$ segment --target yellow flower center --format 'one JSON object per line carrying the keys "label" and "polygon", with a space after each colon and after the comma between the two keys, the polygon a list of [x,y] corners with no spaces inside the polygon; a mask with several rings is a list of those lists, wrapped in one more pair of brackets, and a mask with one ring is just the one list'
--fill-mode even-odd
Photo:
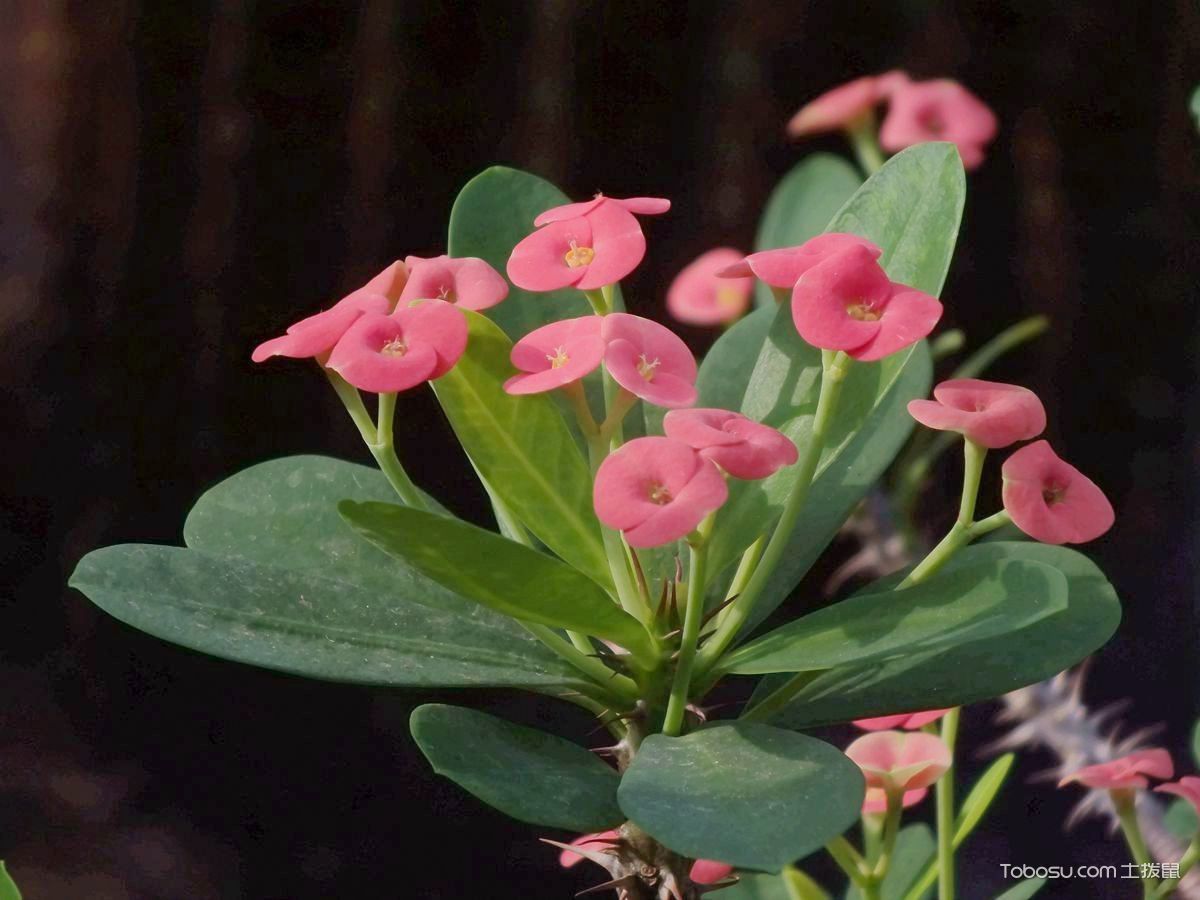
{"label": "yellow flower center", "polygon": [[1066,486],[1051,484],[1043,488],[1042,496],[1046,504],[1050,506],[1054,505],[1062,501],[1066,493]]}
{"label": "yellow flower center", "polygon": [[716,305],[723,310],[735,310],[739,308],[742,302],[742,297],[738,290],[729,286],[719,286],[716,291]]}
{"label": "yellow flower center", "polygon": [[591,247],[579,246],[573,238],[570,242],[570,250],[565,254],[564,259],[569,268],[575,268],[588,265],[594,260],[595,252]]}
{"label": "yellow flower center", "polygon": [[648,361],[644,353],[642,354],[637,365],[637,369],[640,375],[647,381],[652,381],[656,370],[660,364],[658,357],[652,361]]}
{"label": "yellow flower center", "polygon": [[870,322],[878,321],[881,317],[881,313],[872,306],[869,302],[862,300],[858,300],[851,303],[847,304],[846,309],[848,315],[852,318],[859,321]]}
{"label": "yellow flower center", "polygon": [[438,290],[438,296],[436,299],[451,303],[455,303],[455,295],[453,290],[442,285]]}
{"label": "yellow flower center", "polygon": [[547,354],[547,358],[550,362],[552,369],[558,369],[569,363],[569,357],[562,346],[555,348],[555,352],[553,355]]}
{"label": "yellow flower center", "polygon": [[407,351],[407,347],[401,336],[398,336],[384,344],[380,352],[386,356],[404,356]]}
{"label": "yellow flower center", "polygon": [[670,490],[664,485],[657,483],[652,483],[648,489],[648,496],[651,502],[660,505],[665,505],[673,500]]}

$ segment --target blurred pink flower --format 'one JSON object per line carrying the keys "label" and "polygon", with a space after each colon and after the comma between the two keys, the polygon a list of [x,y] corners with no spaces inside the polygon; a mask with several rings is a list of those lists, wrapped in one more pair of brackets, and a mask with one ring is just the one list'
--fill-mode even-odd
{"label": "blurred pink flower", "polygon": [[946,744],[937,736],[922,732],[878,731],[860,736],[848,746],[845,753],[863,772],[868,788],[908,792],[929,787],[952,765],[952,755]]}
{"label": "blurred pink flower", "polygon": [[654,198],[632,198],[623,200],[601,196],[589,201],[556,207],[541,213],[535,221],[536,230],[515,246],[506,268],[510,280],[519,287],[532,291],[552,291],[572,285],[581,290],[593,290],[618,282],[639,264],[645,253],[645,238],[633,214],[659,214],[670,208],[669,200]]}
{"label": "blurred pink flower", "polygon": [[668,328],[654,321],[626,313],[612,313],[602,318],[601,334],[606,343],[605,364],[613,378],[620,386],[649,403],[670,408],[688,406],[695,402],[697,394],[694,384],[697,376],[697,364],[686,344]]}
{"label": "blurred pink flower", "polygon": [[[865,793],[861,814],[868,815],[884,814],[887,810],[887,792],[879,788],[868,788]],[[926,797],[928,792],[926,788],[920,788],[915,790],[906,791],[902,798],[902,808],[906,809],[918,804]]]}
{"label": "blurred pink flower", "polygon": [[880,144],[891,153],[917,144],[932,141],[948,141],[956,144],[966,169],[971,170],[983,163],[985,146],[993,140],[997,132],[997,119],[986,104],[959,83],[946,79],[898,84],[891,93],[889,109],[880,129]]}
{"label": "blurred pink flower", "polygon": [[678,321],[698,325],[712,325],[728,323],[737,320],[748,308],[754,280],[747,277],[736,278],[718,277],[717,271],[743,259],[743,254],[732,248],[722,247],[707,251],[684,268],[676,277],[668,289],[666,300],[668,311]]}
{"label": "blurred pink flower", "polygon": [[408,272],[403,262],[395,261],[363,286],[345,297],[332,307],[301,320],[287,328],[285,335],[263,342],[252,352],[252,360],[257,363],[276,356],[295,358],[317,357],[329,352],[355,321],[366,312],[387,314],[399,297],[405,285]]}
{"label": "blurred pink flower", "polygon": [[[693,882],[703,885],[714,884],[728,877],[733,872],[733,867],[726,864],[702,859],[694,862],[690,872],[690,877]],[[571,846],[589,849],[602,849],[616,846],[620,839],[619,831],[611,830],[599,833],[584,835],[571,842]],[[559,856],[559,864],[564,868],[571,868],[582,860],[583,856],[570,850],[563,850]]]}
{"label": "blurred pink flower", "polygon": [[608,456],[599,467],[595,479],[593,500],[598,519],[609,527],[623,532],[629,544],[638,548],[658,546],[681,538],[693,531],[708,514],[722,505],[729,495],[726,481],[714,464],[683,442],[665,437],[643,437],[630,441]]}
{"label": "blurred pink flower", "polygon": [[957,379],[943,382],[935,387],[933,393],[935,400],[913,400],[908,405],[909,414],[924,426],[941,430],[958,431],[977,444],[992,449],[1005,447],[1015,442],[1032,439],[1046,428],[1046,414],[1043,404],[1034,392],[1020,386],[974,379]]}
{"label": "blurred pink flower", "polygon": [[462,313],[445,301],[427,300],[410,307],[401,307],[390,315],[367,313],[361,316],[339,340],[330,355],[327,365],[355,387],[375,393],[399,392],[440,376],[452,368],[465,350],[468,333],[467,323]]}
{"label": "blurred pink flower", "polygon": [[1114,790],[1119,789],[1143,789],[1149,786],[1147,776],[1159,779],[1170,779],[1175,772],[1170,755],[1165,749],[1153,748],[1137,751],[1108,762],[1085,767],[1061,779],[1058,787],[1076,782],[1090,788]]}
{"label": "blurred pink flower", "polygon": [[400,297],[402,303],[422,299],[440,299],[469,310],[482,310],[500,303],[508,295],[508,284],[494,268],[480,258],[455,258],[444,256],[426,259],[410,255],[405,261],[411,273]]}
{"label": "blurred pink flower", "polygon": [[753,275],[772,287],[792,289],[800,276],[827,258],[851,246],[860,246],[866,248],[877,259],[883,251],[874,244],[856,235],[832,232],[819,235],[798,246],[756,252],[719,270],[716,274],[722,278],[744,277]]}
{"label": "blurred pink flower", "polygon": [[791,440],[775,429],[752,420],[738,413],[720,409],[675,409],[667,413],[662,423],[667,437],[683,441],[720,466],[725,472],[739,479],[757,479],[767,477],[782,467],[795,463],[798,458],[797,448]]}
{"label": "blurred pink flower", "polygon": [[868,731],[873,731],[897,729],[916,730],[939,719],[951,710],[949,708],[884,716],[854,720],[853,725]]}
{"label": "blurred pink flower", "polygon": [[860,245],[850,245],[807,271],[796,283],[792,296],[793,319],[799,333],[808,343],[823,349],[844,351],[861,362],[878,360],[926,337],[941,318],[943,307],[936,298],[901,284],[890,281],[870,250]]}
{"label": "blurred pink flower", "polygon": [[1113,507],[1099,487],[1075,468],[1058,457],[1045,439],[1021,448],[1008,457],[1002,467],[1002,494],[1004,506],[1019,529],[1036,540],[1050,544],[1081,543],[1097,538],[1110,529],[1115,520]]}
{"label": "blurred pink flower", "polygon": [[1181,797],[1191,804],[1196,811],[1200,813],[1200,777],[1192,776],[1185,776],[1176,781],[1159,785],[1153,789],[1157,792],[1169,793]]}
{"label": "blurred pink flower", "polygon": [[794,138],[851,128],[885,98],[896,83],[897,76],[907,79],[903,74],[894,72],[881,76],[864,76],[830,89],[805,105],[793,116],[786,126],[787,134]]}
{"label": "blurred pink flower", "polygon": [[598,367],[604,357],[606,346],[601,334],[601,318],[594,315],[557,321],[537,329],[519,340],[511,351],[511,361],[522,373],[509,378],[503,388],[510,394],[528,394],[549,391],[577,381]]}

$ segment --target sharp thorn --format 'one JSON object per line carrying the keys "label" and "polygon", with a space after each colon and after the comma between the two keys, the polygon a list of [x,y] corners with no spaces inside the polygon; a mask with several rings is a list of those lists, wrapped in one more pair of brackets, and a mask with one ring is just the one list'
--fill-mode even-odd
{"label": "sharp thorn", "polygon": [[617,854],[611,847],[607,846],[600,850],[594,850],[584,846],[563,843],[545,838],[539,838],[540,841],[566,852],[570,852],[599,865],[607,870],[611,857]]}
{"label": "sharp thorn", "polygon": [[713,618],[737,600],[740,594],[736,594],[721,602],[718,606],[707,612],[703,617],[701,621],[701,628]]}
{"label": "sharp thorn", "polygon": [[576,893],[575,897],[580,897],[593,894],[612,889],[623,888],[631,885],[636,882],[636,877],[632,875],[629,875],[599,884]]}

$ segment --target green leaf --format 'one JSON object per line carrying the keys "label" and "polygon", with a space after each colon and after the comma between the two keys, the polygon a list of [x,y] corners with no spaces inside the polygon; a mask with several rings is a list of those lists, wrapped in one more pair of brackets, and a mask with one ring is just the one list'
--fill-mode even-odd
{"label": "green leaf", "polygon": [[1029,900],[1041,890],[1047,881],[1046,877],[1025,879],[1016,885],[997,896],[994,900]]}
{"label": "green leaf", "polygon": [[979,824],[1003,785],[1015,761],[1015,754],[1007,753],[994,761],[975,783],[964,800],[956,818],[955,831],[953,837],[953,844],[955,848],[959,847]]}
{"label": "green leaf", "polygon": [[604,587],[612,584],[592,501],[592,480],[589,468],[563,419],[546,395],[512,396],[503,391],[503,382],[515,372],[509,360],[511,342],[497,326],[479,314],[467,312],[470,328],[468,348],[455,367],[432,386],[466,454],[492,489],[535,536],[560,557]]}
{"label": "green leaf", "polygon": [[[919,823],[902,828],[897,836],[895,848],[887,873],[881,885],[880,900],[898,900],[904,898],[936,853],[936,840],[929,826]],[[862,893],[851,884],[846,893],[846,900],[861,900]],[[927,889],[913,895],[913,900],[926,895]]]}
{"label": "green leaf", "polygon": [[[453,257],[477,257],[484,260],[505,275],[508,260],[515,245],[535,230],[532,222],[542,211],[571,201],[556,186],[534,175],[502,166],[493,166],[475,177],[462,188],[451,210],[447,252]],[[488,310],[488,314],[514,341],[538,327],[556,320],[590,314],[591,309],[581,292],[571,289],[542,293],[529,292],[510,284],[510,293],[504,302]]]}
{"label": "green leaf", "polygon": [[723,671],[736,674],[816,671],[930,650],[1009,634],[1067,607],[1068,588],[1066,578],[1051,566],[1027,560],[990,560],[938,575],[902,591],[881,591],[874,585],[850,598],[793,621],[740,648],[719,665]]}
{"label": "green leaf", "polygon": [[1200,129],[1200,86],[1197,86],[1191,95],[1189,107],[1197,128]]}
{"label": "green leaf", "polygon": [[775,319],[775,308],[757,309],[738,321],[716,340],[700,364],[696,385],[698,392],[697,407],[737,410],[742,408],[745,393],[754,365]]}
{"label": "green leaf", "polygon": [[22,896],[14,881],[8,873],[4,862],[0,860],[0,900],[22,900]]}
{"label": "green leaf", "polygon": [[343,502],[338,506],[343,518],[367,540],[458,595],[515,618],[553,627],[581,631],[616,643],[640,657],[653,655],[650,638],[640,622],[620,608],[598,585],[572,568],[547,555],[470,524],[395,504]]}
{"label": "green leaf", "polygon": [[[800,728],[910,710],[958,706],[990,698],[1045,679],[1072,666],[1109,640],[1120,619],[1120,607],[1113,589],[1099,569],[1083,555],[1067,548],[1026,542],[993,542],[965,548],[942,570],[949,573],[978,563],[1006,559],[1023,559],[1055,566],[1066,577],[1069,589],[1067,608],[1029,625],[1013,635],[1004,635],[950,648],[921,653],[882,662],[841,666],[819,674],[770,720],[779,726]],[[770,689],[768,677],[755,693],[758,698]]]}
{"label": "green leaf", "polygon": [[1171,834],[1181,841],[1188,842],[1195,838],[1200,827],[1200,817],[1190,802],[1178,797],[1171,801],[1163,818],[1163,824]]}
{"label": "green leaf", "polygon": [[689,857],[715,859],[740,867],[772,871],[812,852],[848,828],[858,817],[864,791],[861,773],[839,750],[814,738],[780,729],[746,724],[718,725],[677,739],[656,734],[646,739],[624,776],[617,796],[622,809],[633,822],[672,849]]}
{"label": "green leaf", "polygon": [[1191,737],[1191,752],[1194,764],[1200,767],[1200,719],[1193,726]]}
{"label": "green leaf", "polygon": [[[830,220],[862,184],[862,179],[857,169],[841,157],[824,153],[816,153],[797,164],[776,186],[769,197],[755,240],[755,251],[799,245],[823,232]],[[756,286],[758,306],[774,306],[774,299],[769,287],[760,283]]]}
{"label": "green leaf", "polygon": [[[455,595],[359,538],[341,519],[335,506],[342,499],[394,501],[394,493],[382,474],[372,468],[319,456],[295,456],[258,464],[232,476],[201,495],[184,525],[185,542],[203,558],[185,562],[176,548],[108,549],[85,558],[72,582],[114,615],[159,637],[223,657],[320,678],[371,683],[464,686],[503,685],[552,690],[563,684],[578,684],[580,676],[511,619]],[[267,596],[262,606],[227,584],[212,594],[186,583],[178,597],[137,580],[160,568],[173,570],[200,568],[203,580],[245,578],[251,592]],[[300,589],[306,605],[299,604],[295,594],[275,596],[269,590],[285,576]],[[326,627],[353,634],[333,645],[323,635]],[[102,596],[84,584],[101,580]]]}
{"label": "green leaf", "polygon": [[511,628],[495,627],[496,615],[473,616],[460,599],[444,592],[445,609],[412,602],[379,586],[388,573],[396,577],[391,589],[406,595],[419,589],[407,571],[383,558],[379,578],[347,579],[335,571],[325,575],[233,559],[223,559],[189,549],[147,545],[120,545],[95,551],[82,558],[69,583],[111,615],[151,635],[218,657],[300,675],[334,681],[397,686],[520,686],[556,693],[581,684],[583,678],[532,638]]}
{"label": "green leaf", "polygon": [[494,808],[522,822],[586,833],[604,830],[621,824],[625,818],[616,801],[620,775],[588,750],[551,734],[510,723],[477,711],[448,705],[432,704],[418,707],[411,715],[410,729],[418,745],[435,771]]}

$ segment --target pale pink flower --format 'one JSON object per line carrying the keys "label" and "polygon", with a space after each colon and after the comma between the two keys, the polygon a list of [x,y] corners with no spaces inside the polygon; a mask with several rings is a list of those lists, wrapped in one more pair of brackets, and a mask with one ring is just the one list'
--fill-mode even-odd
{"label": "pale pink flower", "polygon": [[946,79],[896,84],[891,94],[889,109],[880,129],[880,144],[891,153],[917,144],[933,141],[949,141],[957,146],[965,168],[970,171],[983,163],[985,146],[993,140],[997,132],[997,119],[986,104],[959,83]]}
{"label": "pale pink flower", "polygon": [[327,365],[355,387],[375,393],[399,392],[443,375],[453,367],[465,350],[468,333],[467,323],[462,313],[445,301],[429,300],[410,307],[400,307],[390,315],[366,312],[349,328],[331,352]]}
{"label": "pale pink flower", "polygon": [[596,513],[601,522],[611,528],[622,531],[631,546],[640,548],[658,546],[681,538],[693,531],[708,514],[722,505],[729,495],[726,481],[714,464],[683,442],[665,437],[643,437],[630,441],[608,456],[599,467],[595,478],[593,499]]}
{"label": "pale pink flower", "polygon": [[678,321],[703,326],[729,323],[739,318],[748,309],[754,281],[748,277],[735,278],[719,277],[716,272],[743,259],[743,254],[733,248],[721,247],[707,251],[684,268],[676,277],[668,289],[666,300],[668,311]]}
{"label": "pale pink flower", "polygon": [[601,334],[606,344],[605,365],[615,381],[622,387],[647,402],[669,408],[689,406],[696,401],[697,364],[686,344],[668,328],[654,321],[626,313],[612,313],[602,318]]}
{"label": "pale pink flower", "polygon": [[1108,762],[1085,767],[1061,779],[1059,787],[1072,783],[1078,783],[1090,788],[1113,790],[1147,788],[1149,783],[1147,776],[1157,779],[1171,779],[1175,771],[1170,755],[1165,749],[1154,748],[1137,751]]}
{"label": "pale pink flower", "polygon": [[365,285],[345,297],[332,307],[291,325],[284,335],[264,342],[253,351],[252,360],[257,363],[276,356],[295,358],[314,358],[328,353],[356,320],[365,313],[389,313],[398,299],[405,285],[408,272],[403,262],[396,261],[375,276]]}
{"label": "pale pink flower", "polygon": [[909,414],[923,425],[935,429],[960,432],[968,439],[984,447],[995,449],[1035,437],[1046,428],[1046,414],[1043,404],[1034,392],[1020,386],[974,379],[956,379],[943,382],[935,387],[933,393],[935,400],[912,400],[908,405]]}
{"label": "pale pink flower", "polygon": [[[706,885],[722,881],[732,873],[733,867],[723,863],[702,859],[695,861],[690,871],[690,879],[697,884]],[[599,833],[584,835],[571,842],[571,846],[586,849],[599,850],[615,847],[620,841],[619,831],[611,830]],[[564,848],[559,855],[559,864],[564,868],[571,868],[580,862],[584,857],[580,854]]]}
{"label": "pale pink flower", "polygon": [[503,386],[506,391],[514,395],[539,393],[562,387],[581,379],[599,366],[604,357],[606,345],[601,335],[601,317],[593,315],[557,321],[537,329],[519,340],[511,350],[511,362],[523,372],[508,379]]}
{"label": "pale pink flower", "polygon": [[1158,792],[1170,793],[1183,798],[1200,814],[1200,777],[1192,776],[1184,776],[1177,781],[1159,785],[1154,790]]}
{"label": "pale pink flower", "polygon": [[798,246],[756,252],[719,270],[716,274],[722,278],[745,277],[753,275],[771,287],[791,289],[803,274],[829,257],[851,246],[860,246],[867,249],[877,259],[883,251],[870,241],[853,234],[832,232],[819,235]]}
{"label": "pale pink flower", "polygon": [[411,273],[400,297],[401,303],[424,299],[439,299],[469,310],[482,310],[500,303],[508,294],[508,284],[500,274],[484,260],[477,258],[455,258],[445,255],[427,259],[409,255],[405,261]]}
{"label": "pale pink flower", "polygon": [[894,729],[917,730],[928,724],[936,721],[949,712],[951,708],[945,708],[918,712],[884,716],[854,720],[853,724],[861,729],[869,731],[890,730]]}
{"label": "pale pink flower", "polygon": [[803,274],[792,290],[792,318],[801,337],[814,346],[830,350],[842,350],[861,362],[878,360],[926,337],[941,318],[943,307],[936,298],[901,284],[891,282],[868,248],[852,245],[829,257]]}
{"label": "pale pink flower", "polygon": [[862,769],[868,788],[907,792],[929,787],[952,765],[952,756],[948,746],[937,736],[923,732],[879,731],[863,735],[850,744],[844,753]]}
{"label": "pale pink flower", "polygon": [[879,76],[863,76],[829,90],[803,106],[786,125],[787,134],[793,138],[848,129],[859,123],[886,95],[885,88],[891,87],[892,81],[883,81]]}
{"label": "pale pink flower", "polygon": [[683,441],[720,466],[725,472],[739,479],[758,479],[767,477],[779,469],[797,462],[798,452],[794,443],[774,428],[756,422],[740,414],[722,409],[675,409],[667,413],[662,423],[667,437]]}
{"label": "pale pink flower", "polygon": [[1099,487],[1075,468],[1058,457],[1047,441],[1041,440],[1021,448],[1008,457],[1002,467],[1002,494],[1004,506],[1018,528],[1036,540],[1050,544],[1081,543],[1095,539],[1110,529],[1116,519],[1113,507]]}
{"label": "pale pink flower", "polygon": [[565,205],[545,211],[534,220],[538,229],[521,241],[513,250],[507,265],[508,277],[517,286],[530,291],[552,291],[572,285],[581,290],[594,290],[620,281],[640,263],[645,254],[645,238],[633,214],[659,214],[670,208],[669,200],[654,198],[610,199],[601,195],[590,201]]}
{"label": "pale pink flower", "polygon": [[[863,815],[881,815],[887,812],[887,792],[879,788],[868,788],[865,793],[861,811]],[[926,797],[928,792],[926,788],[920,788],[915,790],[907,791],[902,796],[902,808],[906,809],[918,804]]]}

